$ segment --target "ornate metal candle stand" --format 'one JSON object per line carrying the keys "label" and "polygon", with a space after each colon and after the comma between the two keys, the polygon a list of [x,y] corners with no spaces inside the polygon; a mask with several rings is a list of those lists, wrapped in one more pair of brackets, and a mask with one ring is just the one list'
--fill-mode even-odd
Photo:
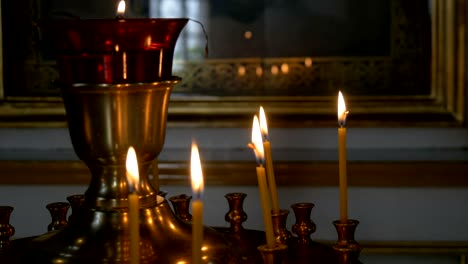
{"label": "ornate metal candle stand", "polygon": [[[272,214],[273,219],[278,218],[282,220],[274,221],[274,229],[281,232],[275,232],[277,243],[274,249],[265,246],[265,233],[257,230],[244,229],[243,224],[247,219],[247,215],[243,210],[243,204],[246,194],[242,193],[230,193],[225,196],[229,205],[229,210],[225,215],[225,220],[231,224],[228,228],[215,227],[205,229],[205,235],[223,237],[218,242],[227,244],[229,248],[229,257],[211,258],[211,263],[233,263],[256,264],[290,263],[357,264],[361,263],[358,259],[361,248],[354,238],[354,231],[359,221],[349,220],[346,224],[336,220],[334,224],[338,233],[338,242],[331,247],[313,241],[310,236],[315,230],[315,225],[309,217],[314,204],[310,203],[298,203],[291,206],[294,212],[296,220],[292,227],[293,235],[287,229],[285,224],[288,210],[281,210],[276,215]],[[157,206],[159,223],[153,223],[153,228],[163,231],[168,225],[186,235],[185,240],[190,240],[190,205],[191,197],[184,194],[170,197],[174,214],[166,201]],[[55,236],[60,232],[52,231],[45,235],[37,238],[30,238],[13,240],[10,244],[9,238],[13,235],[13,228],[9,223],[9,216],[13,207],[0,207],[0,245],[0,263],[18,263],[18,257],[30,244],[31,240],[45,239],[44,243],[51,242],[46,238]],[[62,208],[69,208],[61,203],[48,204],[48,208],[58,206],[61,210],[51,210],[52,223],[57,222],[66,223]],[[173,245],[173,251],[169,251],[166,247],[156,249],[169,254],[177,255],[176,251],[188,249],[182,245]],[[80,204],[73,206],[71,216],[83,210]],[[92,251],[90,254],[76,259],[81,261],[86,257],[99,257]],[[161,263],[159,259],[141,261],[141,263]],[[148,237],[157,235],[153,233],[143,237],[143,242],[150,243]],[[67,227],[59,226],[66,230],[76,225],[69,222]],[[74,197],[80,200],[81,195],[74,195],[66,198]],[[155,214],[149,210],[142,210],[149,214]],[[176,263],[164,259],[163,263]],[[50,263],[45,261],[41,262],[36,260],[35,263]],[[158,235],[168,239],[164,233]],[[107,231],[115,233],[112,229]],[[85,238],[88,234],[82,234]],[[142,249],[148,251],[148,247]],[[176,236],[171,238],[177,240]]]}
{"label": "ornate metal candle stand", "polygon": [[[173,49],[180,32],[188,20],[182,19],[128,20],[123,19],[83,21],[78,19],[58,21],[44,25],[54,38],[58,55],[58,61],[62,92],[72,144],[77,155],[88,167],[91,173],[90,183],[84,195],[67,196],[69,203],[55,203],[47,205],[53,219],[46,234],[34,237],[9,241],[14,231],[9,222],[12,207],[0,207],[0,262],[5,263],[128,263],[130,245],[128,203],[129,189],[127,185],[125,161],[128,148],[133,145],[137,153],[140,173],[139,192],[140,263],[159,263],[170,264],[191,262],[191,217],[189,212],[190,196],[182,195],[174,196],[169,199],[174,207],[174,212],[166,199],[152,187],[148,177],[150,167],[161,151],[164,143],[169,96],[173,86],[180,82],[180,78],[171,75]],[[291,205],[297,221],[291,229],[295,236],[285,228],[289,210],[280,210],[272,214],[277,245],[273,248],[265,247],[265,232],[245,229],[242,224],[248,218],[242,207],[246,195],[241,193],[230,193],[225,196],[230,207],[224,219],[231,224],[229,228],[205,227],[203,245],[203,263],[335,263],[338,259],[333,248],[311,241],[310,236],[315,230],[315,225],[310,219],[313,203],[302,203]],[[355,231],[351,225],[336,225],[340,238],[335,248],[339,254],[352,240],[348,236]],[[340,254],[340,264],[355,258],[353,254]],[[70,204],[73,210],[68,222],[64,219]]]}
{"label": "ornate metal candle stand", "polygon": [[[309,237],[315,231],[316,227],[310,218],[311,211],[314,206],[314,203],[298,203],[291,205],[296,219],[295,223],[292,227],[292,231],[296,236],[291,235],[291,233],[286,227],[286,222],[289,211],[282,209],[277,212],[272,212],[272,216],[277,244],[275,248],[269,248],[265,246],[265,233],[261,231],[246,229],[242,225],[247,219],[247,215],[243,209],[243,204],[247,194],[241,193],[229,193],[225,195],[229,206],[229,210],[225,215],[225,220],[231,225],[227,228],[215,227],[218,232],[222,233],[229,242],[232,247],[233,253],[238,256],[235,263],[263,263],[267,264],[276,263],[293,263],[295,264],[308,263],[331,264],[338,263],[338,256],[332,247],[314,241]],[[190,201],[190,196],[184,195],[179,195],[170,198],[174,207],[175,212],[179,212],[178,217],[185,218],[189,214],[188,210]]]}

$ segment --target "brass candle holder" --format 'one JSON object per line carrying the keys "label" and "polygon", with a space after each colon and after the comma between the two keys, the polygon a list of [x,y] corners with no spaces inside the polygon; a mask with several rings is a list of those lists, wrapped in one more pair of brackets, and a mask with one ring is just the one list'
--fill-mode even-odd
{"label": "brass candle holder", "polygon": [[175,215],[184,221],[188,221],[187,222],[192,220],[192,216],[189,211],[190,203],[192,197],[188,195],[184,194],[180,194],[182,195],[178,195],[170,197],[169,200],[171,203],[173,207]]}
{"label": "brass candle holder", "polygon": [[237,259],[238,263],[251,264],[262,262],[262,257],[260,253],[257,249],[257,247],[266,243],[265,238],[265,233],[262,231],[248,229],[244,228],[243,223],[246,221],[248,217],[243,208],[243,205],[247,196],[245,193],[235,192],[226,194],[225,197],[229,206],[229,210],[225,215],[225,221],[231,225],[227,228],[221,227],[215,228],[218,232],[222,233],[232,247],[231,250],[238,256]]}
{"label": "brass candle holder", "polygon": [[263,262],[263,264],[283,264],[288,263],[288,253],[287,255],[288,246],[283,244],[276,244],[274,248],[271,248],[266,245],[262,245],[258,247],[258,249],[261,253]]}
{"label": "brass candle holder", "polygon": [[291,233],[286,227],[287,218],[289,214],[289,210],[281,209],[277,210],[279,211],[273,211],[272,209],[272,220],[274,232],[276,243],[288,245],[289,244],[292,237]]}
{"label": "brass candle holder", "polygon": [[354,236],[356,228],[359,223],[360,222],[356,220],[349,219],[345,222],[338,220],[333,222],[338,234],[338,238],[337,242],[333,245],[333,249],[335,250],[339,264],[360,264],[359,257],[362,247],[355,241]]}
{"label": "brass candle holder", "polygon": [[65,202],[54,202],[56,203],[51,203],[46,205],[46,207],[50,214],[52,219],[51,223],[48,225],[47,230],[50,231],[59,230],[67,226],[68,224],[67,217],[67,213],[70,206],[70,204]]}
{"label": "brass candle holder", "polygon": [[85,196],[80,194],[75,194],[77,195],[71,195],[67,197],[66,198],[67,200],[70,204],[71,210],[72,210],[70,215],[68,218],[68,222],[73,222],[77,220],[77,216],[79,215],[78,211],[80,210],[84,202]]}

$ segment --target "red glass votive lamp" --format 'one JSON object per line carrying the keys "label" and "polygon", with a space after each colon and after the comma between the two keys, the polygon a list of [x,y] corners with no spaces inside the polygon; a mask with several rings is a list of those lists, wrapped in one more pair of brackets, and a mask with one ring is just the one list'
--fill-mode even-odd
{"label": "red glass votive lamp", "polygon": [[40,26],[46,36],[50,37],[53,42],[61,83],[115,84],[136,83],[145,83],[166,80],[172,78],[172,67],[174,50],[178,36],[188,21],[186,18],[131,19],[119,19],[59,19],[44,21]]}

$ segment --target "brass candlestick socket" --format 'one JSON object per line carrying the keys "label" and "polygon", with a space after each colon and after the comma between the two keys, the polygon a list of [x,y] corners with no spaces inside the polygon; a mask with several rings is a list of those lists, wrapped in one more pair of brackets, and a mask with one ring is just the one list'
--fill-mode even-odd
{"label": "brass candlestick socket", "polygon": [[338,234],[338,240],[333,246],[334,249],[337,255],[338,261],[339,264],[356,264],[361,263],[359,260],[359,255],[362,248],[359,244],[355,241],[354,236],[356,228],[360,221],[348,219],[346,222],[341,222],[339,219],[333,222]]}
{"label": "brass candlestick socket", "polygon": [[261,253],[263,261],[264,264],[282,264],[287,263],[287,252],[288,246],[283,244],[276,244],[274,248],[271,248],[266,245],[262,245],[258,247],[258,249]]}
{"label": "brass candlestick socket", "polygon": [[188,222],[192,220],[192,216],[189,212],[190,202],[192,197],[185,194],[180,194],[182,195],[173,196],[168,199],[171,203],[173,207],[175,215],[181,219]]}
{"label": "brass candlestick socket", "polygon": [[56,203],[51,203],[46,205],[46,207],[50,214],[52,219],[50,224],[48,225],[47,230],[50,231],[58,230],[62,229],[69,224],[68,223],[66,216],[67,218],[67,213],[70,206],[70,204],[69,203],[61,202],[54,202]]}
{"label": "brass candlestick socket", "polygon": [[84,202],[85,196],[80,194],[75,194],[77,195],[71,195],[66,198],[67,200],[70,204],[72,210],[70,215],[68,218],[68,223],[73,223],[71,222],[76,221],[77,217],[79,214],[79,212],[78,212],[81,208]]}
{"label": "brass candlestick socket", "polygon": [[229,208],[229,212],[225,214],[225,221],[230,223],[230,230],[232,234],[241,233],[244,229],[242,223],[247,220],[247,215],[243,209],[243,204],[244,200],[247,195],[244,193],[229,193],[224,196],[228,202]]}
{"label": "brass candlestick socket", "polygon": [[288,245],[292,237],[291,232],[287,230],[286,225],[287,219],[289,212],[289,210],[281,209],[277,211],[272,211],[272,220],[274,232],[276,243]]}
{"label": "brass candlestick socket", "polygon": [[310,219],[311,212],[314,206],[314,203],[296,203],[290,206],[293,210],[296,218],[295,224],[292,227],[292,232],[297,235],[298,243],[301,244],[310,244],[312,241],[310,235],[315,232],[316,226],[314,222]]}

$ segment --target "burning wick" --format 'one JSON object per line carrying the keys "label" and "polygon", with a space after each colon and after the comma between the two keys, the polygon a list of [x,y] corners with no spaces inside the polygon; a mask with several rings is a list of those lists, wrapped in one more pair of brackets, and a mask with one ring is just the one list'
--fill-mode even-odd
{"label": "burning wick", "polygon": [[116,18],[119,19],[123,19],[124,17],[125,12],[126,8],[126,4],[124,0],[121,0],[118,5],[117,11],[117,15]]}

